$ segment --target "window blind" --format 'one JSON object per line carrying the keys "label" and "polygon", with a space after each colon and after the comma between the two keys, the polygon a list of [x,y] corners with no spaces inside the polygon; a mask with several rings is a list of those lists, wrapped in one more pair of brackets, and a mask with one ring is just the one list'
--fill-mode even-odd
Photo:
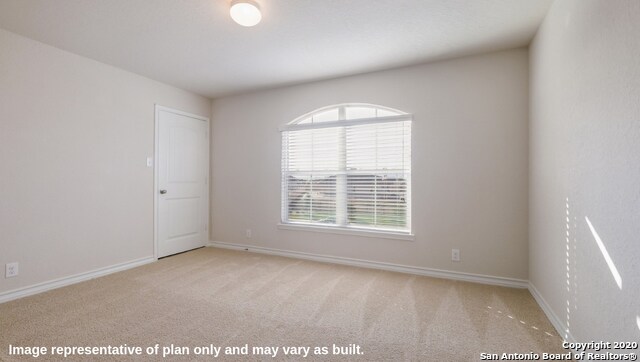
{"label": "window blind", "polygon": [[[290,125],[282,131],[282,222],[402,232],[411,232],[410,206],[411,178],[411,115],[382,113],[383,117],[372,117],[348,120],[349,107],[341,107],[336,114],[337,120],[313,123],[313,118],[305,118],[304,123]],[[377,115],[381,113],[373,109],[373,114],[358,110],[355,114]]]}

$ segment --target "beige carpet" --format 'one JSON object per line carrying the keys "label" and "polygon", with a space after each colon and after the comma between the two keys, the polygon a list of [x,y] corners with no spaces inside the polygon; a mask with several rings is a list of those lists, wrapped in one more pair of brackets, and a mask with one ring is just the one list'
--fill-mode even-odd
{"label": "beige carpet", "polygon": [[[247,346],[248,355],[224,356],[224,347],[217,359],[232,360],[271,360],[271,356],[252,356],[254,346],[280,347],[276,359],[303,360],[300,356],[284,356],[283,347],[311,346],[307,360],[420,361],[480,361],[480,353],[545,352],[562,353],[561,340],[528,291],[329,264],[237,251],[205,248],[168,258],[137,268],[0,305],[0,359],[7,361],[35,359],[9,355],[9,346],[81,346],[141,346],[143,351],[142,360],[161,360],[163,348],[171,345],[189,347],[189,356],[172,356],[164,360],[214,360],[212,355],[194,355],[197,346]],[[340,346],[359,345],[361,355],[333,355],[333,344]],[[131,360],[135,358],[119,356],[103,357],[76,356],[65,360]],[[146,356],[145,348],[157,343],[160,355]],[[62,356],[48,354],[36,360],[63,360]],[[327,355],[315,355],[324,351],[314,347],[327,347]]]}

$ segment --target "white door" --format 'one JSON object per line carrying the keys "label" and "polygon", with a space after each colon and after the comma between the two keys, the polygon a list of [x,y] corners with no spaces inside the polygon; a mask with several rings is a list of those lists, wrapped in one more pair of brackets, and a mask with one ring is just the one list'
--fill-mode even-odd
{"label": "white door", "polygon": [[156,110],[157,148],[156,190],[157,194],[156,202],[157,222],[156,226],[157,244],[157,256],[162,257],[204,246],[208,238],[208,178],[209,128],[207,119],[158,106]]}

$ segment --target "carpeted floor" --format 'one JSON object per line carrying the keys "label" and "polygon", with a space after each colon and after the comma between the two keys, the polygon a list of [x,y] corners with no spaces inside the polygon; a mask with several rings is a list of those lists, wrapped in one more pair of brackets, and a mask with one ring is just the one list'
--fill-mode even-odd
{"label": "carpeted floor", "polygon": [[[189,355],[170,355],[163,360],[271,360],[270,350],[263,350],[264,355],[254,354],[253,347],[279,347],[276,359],[303,360],[424,361],[477,361],[482,353],[565,353],[559,337],[527,290],[490,286],[236,251],[205,248],[168,258],[137,268],[18,300],[0,304],[0,360],[35,360],[9,354],[9,345],[25,347],[44,346],[48,353],[36,360],[62,360],[64,356],[52,355],[51,346],[72,347],[140,346],[143,354],[135,359],[161,360],[164,347],[188,347]],[[130,360],[135,358],[120,356],[99,357],[77,354],[65,360]],[[285,354],[283,347],[310,347],[307,357]],[[225,347],[248,347],[235,356],[225,355]],[[224,347],[216,358],[200,347]],[[334,355],[333,345],[353,348],[344,350],[348,355]],[[152,350],[158,344],[158,355]]]}

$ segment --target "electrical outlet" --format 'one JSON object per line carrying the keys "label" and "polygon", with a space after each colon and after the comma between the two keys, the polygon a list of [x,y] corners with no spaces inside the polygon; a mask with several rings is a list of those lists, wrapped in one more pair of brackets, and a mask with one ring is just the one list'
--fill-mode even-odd
{"label": "electrical outlet", "polygon": [[455,262],[459,262],[460,260],[460,250],[458,249],[452,249],[451,258],[451,260]]}
{"label": "electrical outlet", "polygon": [[252,236],[252,230],[250,229],[246,229],[246,238],[251,238]]}
{"label": "electrical outlet", "polygon": [[15,277],[18,275],[19,271],[18,265],[19,266],[18,262],[13,262],[15,263],[7,263],[6,266],[5,278],[8,278]]}

